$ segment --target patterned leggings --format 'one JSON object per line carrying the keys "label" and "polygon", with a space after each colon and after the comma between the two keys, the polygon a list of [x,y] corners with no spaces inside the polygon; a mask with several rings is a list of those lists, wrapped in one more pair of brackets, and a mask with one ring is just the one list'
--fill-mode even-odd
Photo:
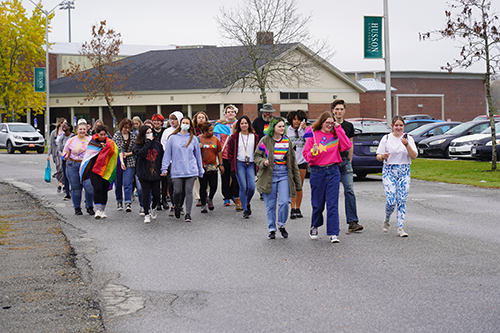
{"label": "patterned leggings", "polygon": [[386,218],[388,220],[394,211],[397,203],[397,227],[403,227],[406,214],[406,203],[410,185],[410,164],[396,165],[389,165],[383,164],[383,182],[386,198],[386,204],[385,208]]}

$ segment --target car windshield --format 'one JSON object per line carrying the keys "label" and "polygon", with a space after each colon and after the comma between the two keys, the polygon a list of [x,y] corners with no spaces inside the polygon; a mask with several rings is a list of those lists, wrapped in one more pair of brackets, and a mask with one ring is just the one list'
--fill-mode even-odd
{"label": "car windshield", "polygon": [[416,136],[421,134],[433,128],[435,125],[434,123],[430,123],[430,124],[423,125],[408,132],[408,134]]}
{"label": "car windshield", "polygon": [[[487,128],[480,133],[481,134],[491,134],[491,126]],[[497,122],[495,125],[495,127],[496,131],[495,129],[496,134],[499,134],[500,132],[500,124],[499,126]]]}
{"label": "car windshield", "polygon": [[468,129],[471,127],[471,123],[463,123],[453,128],[446,132],[446,134],[454,135],[459,134]]}
{"label": "car windshield", "polygon": [[32,126],[28,124],[13,124],[8,126],[11,132],[36,132],[35,128]]}

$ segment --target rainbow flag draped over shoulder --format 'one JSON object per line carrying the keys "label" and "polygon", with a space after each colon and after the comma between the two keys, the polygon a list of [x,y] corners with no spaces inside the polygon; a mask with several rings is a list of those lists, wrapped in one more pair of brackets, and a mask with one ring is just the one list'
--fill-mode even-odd
{"label": "rainbow flag draped over shoulder", "polygon": [[268,151],[264,143],[262,142],[261,142],[258,147],[261,152],[262,150],[265,154],[266,159],[268,156]]}
{"label": "rainbow flag draped over shoulder", "polygon": [[[89,143],[80,167],[80,180],[83,181],[89,177],[89,172],[91,171],[100,176],[111,184],[115,180],[117,167],[119,165],[119,150],[115,142],[107,137],[104,147],[97,140],[97,134],[95,134]],[[90,163],[95,157],[95,163]]]}
{"label": "rainbow flag draped over shoulder", "polygon": [[302,137],[306,139],[314,136],[313,131],[311,127],[312,126],[308,126],[305,130],[304,136]]}

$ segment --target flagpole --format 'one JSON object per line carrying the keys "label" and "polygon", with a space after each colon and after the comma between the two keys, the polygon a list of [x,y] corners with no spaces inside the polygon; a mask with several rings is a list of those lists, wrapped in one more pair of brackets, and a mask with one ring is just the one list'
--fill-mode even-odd
{"label": "flagpole", "polygon": [[391,82],[390,59],[390,54],[389,31],[388,6],[388,0],[384,0],[384,16],[383,14],[384,22],[384,48],[385,70],[385,74],[386,96],[386,117],[389,125],[392,121],[392,107],[391,86]]}

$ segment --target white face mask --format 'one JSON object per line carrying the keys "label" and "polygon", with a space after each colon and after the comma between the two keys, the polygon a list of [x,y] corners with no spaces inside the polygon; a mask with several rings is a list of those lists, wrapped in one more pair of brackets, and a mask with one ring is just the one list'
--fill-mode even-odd
{"label": "white face mask", "polygon": [[153,133],[148,133],[147,135],[146,133],[146,138],[149,139],[151,139],[152,141],[153,137]]}
{"label": "white face mask", "polygon": [[181,130],[187,132],[189,130],[190,126],[189,124],[181,124]]}

